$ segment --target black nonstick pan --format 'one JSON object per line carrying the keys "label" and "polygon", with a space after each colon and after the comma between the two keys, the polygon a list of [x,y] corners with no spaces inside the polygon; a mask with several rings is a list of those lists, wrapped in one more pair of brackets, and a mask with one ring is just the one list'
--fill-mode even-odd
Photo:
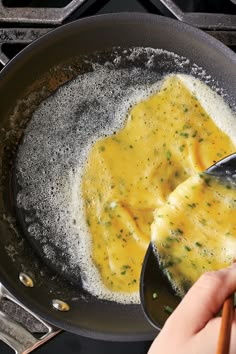
{"label": "black nonstick pan", "polygon": [[[1,173],[0,196],[0,281],[22,304],[47,322],[57,327],[77,334],[105,340],[140,341],[154,338],[156,331],[146,320],[140,305],[125,305],[99,300],[84,291],[79,282],[75,283],[63,271],[43,258],[40,245],[29,237],[22,218],[15,205],[15,189],[14,164],[17,148],[31,115],[38,105],[61,85],[72,79],[77,75],[92,70],[91,62],[96,61],[103,64],[114,60],[114,55],[120,54],[122,67],[143,67],[146,60],[142,55],[133,61],[125,60],[125,54],[133,47],[145,47],[158,48],[175,53],[182,57],[181,61],[183,65],[179,65],[177,57],[167,55],[160,51],[160,59],[156,58],[153,68],[153,77],[160,77],[173,72],[190,73],[204,80],[215,89],[219,88],[229,104],[235,110],[236,68],[236,58],[234,53],[219,42],[201,31],[179,22],[158,16],[128,13],[98,16],[80,20],[52,31],[29,46],[8,64],[0,74],[0,169]],[[26,107],[25,99],[33,93],[32,104]],[[60,300],[65,302],[58,305],[54,300]],[[58,307],[68,311],[57,311]],[[33,280],[33,285],[27,276]]]}

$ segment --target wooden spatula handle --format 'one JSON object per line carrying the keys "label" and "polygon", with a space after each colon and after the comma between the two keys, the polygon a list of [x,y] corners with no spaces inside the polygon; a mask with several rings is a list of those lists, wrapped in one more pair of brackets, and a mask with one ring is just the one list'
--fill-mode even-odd
{"label": "wooden spatula handle", "polygon": [[222,311],[222,317],[220,331],[217,348],[216,354],[228,354],[229,352],[230,341],[231,331],[232,322],[234,314],[234,294],[233,294],[225,300]]}

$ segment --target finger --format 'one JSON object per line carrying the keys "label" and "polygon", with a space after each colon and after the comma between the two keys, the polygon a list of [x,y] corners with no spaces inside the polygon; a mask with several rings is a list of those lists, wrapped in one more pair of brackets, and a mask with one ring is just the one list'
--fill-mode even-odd
{"label": "finger", "polygon": [[[199,344],[207,341],[207,347],[209,354],[212,353],[216,353],[221,324],[221,317],[217,317],[209,321],[205,327],[195,336],[195,343],[196,347],[199,347]],[[234,320],[232,324],[231,332],[230,347],[229,354],[235,354],[236,344],[236,313],[234,316]]]}
{"label": "finger", "polygon": [[198,348],[201,343],[207,343],[206,349],[207,349],[206,354],[210,353],[208,354],[216,353],[221,323],[221,318],[217,317],[219,318],[214,318],[208,322],[206,326],[199,332],[196,334],[194,339],[195,345]]}
{"label": "finger", "polygon": [[222,306],[225,299],[236,290],[236,265],[234,264],[233,266],[216,272],[208,272],[202,275],[189,291],[174,312],[170,319],[171,322],[181,324],[186,334],[194,334],[201,330],[207,323],[211,319],[216,315]]}

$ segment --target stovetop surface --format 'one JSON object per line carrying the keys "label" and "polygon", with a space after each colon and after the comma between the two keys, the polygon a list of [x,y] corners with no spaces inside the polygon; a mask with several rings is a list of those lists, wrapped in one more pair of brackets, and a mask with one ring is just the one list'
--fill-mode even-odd
{"label": "stovetop surface", "polygon": [[[124,343],[118,342],[110,342],[81,337],[73,334],[64,332],[57,336],[40,348],[36,349],[33,353],[38,354],[142,354],[147,353],[149,348],[152,343],[148,341],[144,342],[128,342]],[[13,354],[12,350],[0,341],[0,354]]]}
{"label": "stovetop surface", "polygon": [[[96,340],[82,337],[69,333],[63,332],[40,348],[35,351],[36,354],[50,354],[54,353],[73,354],[123,354],[146,354],[151,344],[151,341],[139,342],[112,342]],[[159,0],[100,0],[96,1],[92,0],[87,0],[86,6],[81,10],[76,11],[63,22],[65,23],[78,18],[99,14],[114,12],[132,11],[135,12],[143,12],[174,17],[170,12],[165,9],[160,4],[156,5]],[[236,15],[236,0],[176,0],[176,4],[180,7],[182,11],[191,12],[203,12],[220,13]],[[71,0],[2,0],[2,4],[10,8],[15,6],[54,7],[62,7],[68,4]],[[14,45],[6,45],[5,50],[7,56],[10,60],[26,45],[18,43]],[[0,341],[0,353],[7,354],[14,353],[11,349]],[[0,28],[10,28],[15,26],[13,23],[0,23]],[[236,47],[234,43],[229,47],[236,52]],[[25,24],[16,24],[20,27],[25,27]]]}

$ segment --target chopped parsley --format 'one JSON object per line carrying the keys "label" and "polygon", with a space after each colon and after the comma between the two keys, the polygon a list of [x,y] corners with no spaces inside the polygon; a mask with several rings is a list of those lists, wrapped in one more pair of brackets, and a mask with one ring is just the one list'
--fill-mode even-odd
{"label": "chopped parsley", "polygon": [[202,248],[202,244],[198,242],[195,242],[195,245],[200,248],[201,246]]}
{"label": "chopped parsley", "polygon": [[125,275],[127,271],[127,270],[131,268],[129,265],[123,265],[121,268],[121,273],[119,274],[124,275]]}
{"label": "chopped parsley", "polygon": [[171,152],[168,150],[166,154],[167,161],[168,160],[172,159],[171,158]]}
{"label": "chopped parsley", "polygon": [[181,136],[185,138],[188,138],[189,136],[189,134],[184,132],[181,132],[180,135]]}
{"label": "chopped parsley", "polygon": [[191,250],[191,248],[185,245],[184,247],[186,251],[190,252]]}
{"label": "chopped parsley", "polygon": [[167,305],[168,306],[164,306],[164,312],[169,313],[167,314],[172,314],[173,312],[173,308]]}
{"label": "chopped parsley", "polygon": [[100,146],[99,149],[100,153],[101,152],[105,151],[105,147],[104,146]]}
{"label": "chopped parsley", "polygon": [[158,295],[155,291],[152,295],[153,300],[156,300],[158,296]]}
{"label": "chopped parsley", "polygon": [[180,229],[178,227],[175,231],[174,229],[172,233],[175,235],[183,235],[183,231]]}
{"label": "chopped parsley", "polygon": [[197,204],[196,203],[195,203],[188,204],[189,207],[193,209],[194,208],[196,208]]}

